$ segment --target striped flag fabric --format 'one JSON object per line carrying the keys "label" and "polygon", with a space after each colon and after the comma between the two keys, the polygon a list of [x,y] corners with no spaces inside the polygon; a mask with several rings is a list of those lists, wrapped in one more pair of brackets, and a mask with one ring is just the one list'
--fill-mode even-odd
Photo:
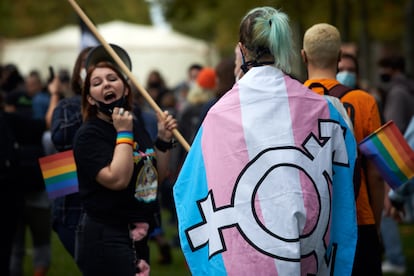
{"label": "striped flag fabric", "polygon": [[55,198],[78,192],[78,181],[76,167],[72,149],[67,151],[61,152],[43,157],[39,158],[39,162],[44,180],[49,199],[55,199]]}
{"label": "striped flag fabric", "polygon": [[414,177],[414,152],[411,148],[398,128],[392,120],[382,126],[377,130],[359,143],[359,148],[362,153],[374,163],[381,175],[390,187],[394,190],[410,179]]}
{"label": "striped flag fabric", "polygon": [[178,219],[178,226],[181,247],[192,275],[351,275],[357,236],[356,214],[353,184],[352,180],[356,155],[356,143],[352,133],[345,122],[331,103],[271,66],[251,68],[209,111],[194,140],[173,189]]}

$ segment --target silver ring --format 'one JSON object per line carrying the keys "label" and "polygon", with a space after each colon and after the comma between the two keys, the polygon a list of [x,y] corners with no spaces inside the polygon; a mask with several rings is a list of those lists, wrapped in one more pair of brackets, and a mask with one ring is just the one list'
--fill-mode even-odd
{"label": "silver ring", "polygon": [[125,110],[123,109],[125,108],[120,108],[119,110],[119,114],[122,116],[123,115]]}

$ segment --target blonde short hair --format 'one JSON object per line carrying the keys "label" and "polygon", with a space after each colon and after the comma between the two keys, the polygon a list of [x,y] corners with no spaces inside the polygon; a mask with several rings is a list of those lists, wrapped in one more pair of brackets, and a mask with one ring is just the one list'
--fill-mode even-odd
{"label": "blonde short hair", "polygon": [[303,41],[303,49],[306,53],[306,55],[308,62],[320,68],[326,68],[331,66],[337,64],[340,52],[341,44],[341,39],[340,34],[337,28],[329,24],[325,23],[320,23],[314,25],[308,29],[305,33]]}

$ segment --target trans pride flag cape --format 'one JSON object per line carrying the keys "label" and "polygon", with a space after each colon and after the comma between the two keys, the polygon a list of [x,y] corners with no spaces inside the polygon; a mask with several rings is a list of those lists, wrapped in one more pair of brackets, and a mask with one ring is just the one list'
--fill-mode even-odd
{"label": "trans pride flag cape", "polygon": [[356,144],[352,134],[335,108],[324,98],[309,90],[273,66],[254,67],[227,93],[211,108],[197,134],[181,170],[174,188],[174,195],[178,218],[181,246],[192,275],[350,275],[352,270],[357,234],[354,194],[352,179],[356,154]]}

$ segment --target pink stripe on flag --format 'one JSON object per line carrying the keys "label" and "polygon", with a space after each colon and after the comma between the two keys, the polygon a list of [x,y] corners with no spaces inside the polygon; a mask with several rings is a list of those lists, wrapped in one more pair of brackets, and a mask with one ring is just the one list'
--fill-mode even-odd
{"label": "pink stripe on flag", "polygon": [[[214,199],[217,207],[229,205],[237,178],[244,167],[249,161],[249,157],[244,135],[244,131],[241,119],[242,115],[240,105],[238,85],[234,85],[236,86],[224,96],[220,101],[220,110],[213,106],[214,112],[210,112],[208,116],[215,116],[205,120],[203,136],[203,141],[216,141],[213,143],[202,143],[202,147],[206,171],[207,181],[214,194]],[[222,255],[228,275],[243,275],[248,271],[252,271],[249,267],[253,259],[257,260],[256,267],[263,267],[263,270],[270,275],[278,275],[275,266],[274,260],[270,257],[266,258],[258,251],[245,241],[236,227],[223,230],[223,236],[226,243],[227,251],[222,253]],[[222,127],[216,126],[217,122],[226,127]],[[225,139],[216,139],[216,137],[225,137]],[[214,193],[215,189],[219,190],[219,193]],[[232,103],[227,106],[227,102]],[[234,178],[229,178],[230,174]],[[223,184],[223,180],[228,181]]]}
{"label": "pink stripe on flag", "polygon": [[[309,128],[316,136],[319,131],[314,118],[330,118],[329,110],[321,105],[314,105],[311,97],[321,97],[309,89],[308,91],[310,100],[305,103],[295,99],[295,91],[299,91],[303,94],[303,87],[286,75],[285,80],[288,91],[291,91],[289,99],[289,103],[291,114],[290,114],[294,136],[294,142],[299,148],[309,134]],[[309,190],[313,185],[309,182],[309,178],[302,173],[300,173],[300,180],[302,185],[303,195],[314,194],[314,190]],[[305,205],[305,209],[312,211],[315,206],[314,198],[306,198],[306,195],[303,199]],[[315,220],[307,221],[304,229],[304,233],[308,233],[315,223]],[[315,217],[309,214],[306,219],[312,218],[316,219]],[[304,103],[309,106],[304,107]]]}
{"label": "pink stripe on flag", "polygon": [[[318,126],[315,122],[314,118],[330,118],[329,110],[320,105],[314,105],[312,100],[305,102],[309,106],[304,108],[304,102],[302,102],[295,100],[294,91],[299,91],[303,94],[303,88],[299,87],[298,83],[293,81],[290,77],[285,76],[286,85],[288,91],[292,91],[289,98],[289,104],[291,113],[292,127],[294,135],[294,143],[299,147],[309,134],[309,129],[316,135],[318,132]],[[307,234],[312,230],[318,219],[317,214],[319,211],[316,209],[314,196],[308,197],[305,195],[313,195],[315,191],[310,189],[314,186],[302,171],[299,175],[303,194],[303,200],[305,208],[307,212],[305,225],[303,230],[303,234]],[[309,271],[313,268],[317,267],[317,261],[313,256],[309,256],[301,260],[302,266],[302,270]],[[328,230],[325,239],[327,242],[329,239],[329,232]],[[329,189],[332,196],[332,188],[330,185]],[[315,94],[313,91],[309,90],[308,93]]]}
{"label": "pink stripe on flag", "polygon": [[[216,118],[209,118],[203,126],[204,132],[203,137],[203,141],[215,141],[215,143],[211,143],[202,144],[202,147],[207,177],[207,181],[209,185],[209,190],[218,188],[221,193],[213,195],[217,206],[228,205],[233,191],[233,186],[239,173],[243,168],[245,164],[249,161],[241,123],[241,110],[238,104],[238,108],[231,107],[227,110],[220,111],[213,114]],[[239,102],[238,97],[238,91],[233,90],[227,93],[225,101],[235,102]],[[221,122],[227,128],[220,128],[216,126],[216,122]],[[227,180],[229,175],[235,176],[233,179],[229,179],[228,183],[222,183],[223,179]],[[237,148],[238,155],[234,157],[234,148]],[[225,157],[218,162],[217,155]],[[226,139],[217,140],[215,137],[226,137]]]}

